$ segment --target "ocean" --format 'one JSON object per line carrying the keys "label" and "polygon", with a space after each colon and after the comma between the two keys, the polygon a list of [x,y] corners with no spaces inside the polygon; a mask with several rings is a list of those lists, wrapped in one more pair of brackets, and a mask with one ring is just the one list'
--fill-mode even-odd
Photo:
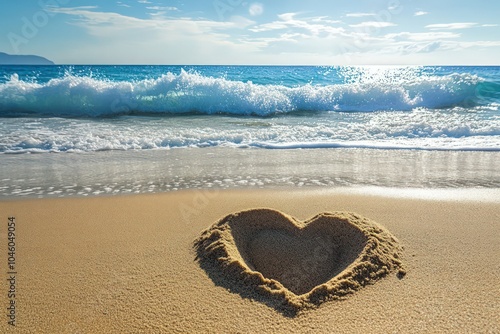
{"label": "ocean", "polygon": [[351,187],[355,186],[457,188],[499,188],[500,136],[500,67],[396,66],[76,66],[0,66],[0,197],[43,197],[158,192],[193,188],[274,187],[283,185],[301,187]]}

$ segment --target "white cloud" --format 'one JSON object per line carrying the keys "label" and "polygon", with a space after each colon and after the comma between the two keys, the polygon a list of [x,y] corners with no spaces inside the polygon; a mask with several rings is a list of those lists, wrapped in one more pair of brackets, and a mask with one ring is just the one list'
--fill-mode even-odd
{"label": "white cloud", "polygon": [[500,47],[500,41],[475,41],[471,42],[464,42],[460,43],[460,46],[464,48],[486,47]]}
{"label": "white cloud", "polygon": [[416,51],[419,53],[426,53],[433,52],[440,48],[442,44],[441,42],[437,41],[424,45],[420,50]]}
{"label": "white cloud", "polygon": [[125,4],[120,1],[118,1],[117,4],[119,6],[130,8],[131,6],[127,4]]}
{"label": "white cloud", "polygon": [[327,34],[338,34],[343,32],[344,28],[336,26],[331,26],[332,22],[339,22],[337,21],[325,21],[325,17],[305,18],[299,19],[295,17],[299,14],[297,13],[286,13],[278,15],[279,20],[268,23],[262,24],[250,29],[253,32],[263,32],[287,29],[300,29],[305,30],[312,35]]}
{"label": "white cloud", "polygon": [[166,16],[169,12],[173,12],[178,11],[180,10],[176,7],[160,6],[149,6],[145,8],[149,10],[156,11],[147,13],[152,17],[158,18]]}
{"label": "white cloud", "polygon": [[480,26],[484,27],[496,27],[499,25],[497,24],[484,24]]}
{"label": "white cloud", "polygon": [[165,11],[177,11],[180,10],[176,7],[173,7],[157,6],[149,6],[145,8],[150,10]]}
{"label": "white cloud", "polygon": [[152,4],[152,2],[147,0],[138,0],[138,3],[147,4]]}
{"label": "white cloud", "polygon": [[500,47],[500,41],[480,41],[464,42],[457,40],[452,41],[448,41],[432,42],[428,44],[419,44],[420,48],[418,52],[423,53],[427,52],[442,51],[453,51],[454,55],[458,55],[468,49],[489,48]]}
{"label": "white cloud", "polygon": [[357,24],[350,25],[350,27],[355,28],[382,28],[387,27],[396,26],[396,24],[390,22],[378,21],[366,21],[368,22],[364,22]]}
{"label": "white cloud", "polygon": [[321,16],[319,17],[314,17],[310,19],[311,22],[320,23],[331,24],[335,24],[342,23],[341,21],[337,20],[331,20],[327,17],[329,16]]}
{"label": "white cloud", "polygon": [[401,54],[406,55],[416,53],[429,53],[434,52],[441,48],[443,46],[442,42],[436,41],[437,42],[421,43],[417,43],[405,44],[401,45],[400,50]]}
{"label": "white cloud", "polygon": [[[83,10],[98,9],[98,6],[94,6],[96,5],[92,6],[81,6],[73,7],[74,10]],[[64,8],[54,7],[50,7],[46,10],[53,12],[58,12],[59,9],[63,9]]]}
{"label": "white cloud", "polygon": [[466,29],[474,27],[478,25],[477,23],[468,22],[464,22],[460,23],[455,23],[435,24],[431,24],[424,27],[433,30],[437,30],[442,29],[449,30]]}
{"label": "white cloud", "polygon": [[233,16],[230,18],[230,22],[233,23],[236,28],[243,29],[247,27],[255,24],[256,22],[242,16]]}
{"label": "white cloud", "polygon": [[284,21],[288,21],[289,22],[294,20],[295,16],[296,16],[300,13],[282,13],[284,14],[279,14],[278,17],[279,18]]}
{"label": "white cloud", "polygon": [[418,11],[414,13],[414,16],[419,16],[428,15],[429,13],[425,11]]}
{"label": "white cloud", "polygon": [[420,33],[400,32],[402,33],[389,34],[385,35],[385,38],[396,41],[433,41],[449,39],[455,39],[461,37],[461,34],[449,32],[432,32]]}
{"label": "white cloud", "polygon": [[253,32],[262,32],[278,30],[285,29],[289,27],[289,26],[286,22],[282,21],[277,21],[273,22],[259,25],[254,28],[250,29]]}
{"label": "white cloud", "polygon": [[[102,12],[79,8],[53,8],[54,12],[69,15],[74,18],[69,23],[84,29],[90,37],[78,44],[78,52],[73,52],[73,57],[86,59],[90,62],[101,63],[119,63],[123,61],[130,63],[174,64],[179,63],[203,63],[214,64],[227,63],[229,58],[240,59],[244,62],[251,63],[251,56],[258,50],[259,45],[242,41],[234,36],[239,29],[254,22],[244,18],[233,17],[231,21],[214,21],[203,19],[181,18],[167,18],[159,16],[152,16],[148,18],[138,18],[110,12]],[[232,35],[226,32],[231,31]]]}
{"label": "white cloud", "polygon": [[[433,31],[432,26],[423,32],[405,32],[382,34],[380,30],[368,28],[381,28],[395,26],[392,22],[370,21],[349,25],[325,16],[304,17],[298,13],[282,13],[273,21],[258,25],[247,17],[233,15],[228,21],[218,21],[185,17],[175,18],[152,14],[145,18],[132,17],[117,13],[101,12],[94,6],[69,8],[54,8],[50,10],[72,17],[70,23],[86,31],[88,36],[67,48],[65,61],[69,62],[84,59],[88,62],[101,63],[126,63],[213,64],[261,63],[266,64],[311,64],[318,63],[329,64],[334,63],[341,64],[384,63],[410,61],[421,63],[452,52],[463,56],[462,50],[468,50],[466,54],[473,54],[474,47],[481,48],[483,54],[491,54],[483,49],[488,48],[494,51],[500,49],[500,41],[460,41],[461,34],[456,31]],[[170,7],[151,6],[150,10],[165,10]]]}
{"label": "white cloud", "polygon": [[358,12],[356,13],[348,13],[344,16],[349,17],[369,17],[377,15],[374,13],[364,13]]}
{"label": "white cloud", "polygon": [[84,28],[92,34],[96,36],[105,35],[120,31],[143,29],[152,29],[177,31],[180,33],[210,33],[217,29],[227,29],[234,28],[234,23],[230,22],[213,21],[200,19],[198,20],[187,18],[182,18],[170,19],[161,17],[159,18],[143,19],[124,15],[112,12],[101,12],[89,10],[97,8],[94,6],[88,6],[84,7],[64,8],[52,8],[51,11],[73,16],[76,18],[70,22],[74,25]]}
{"label": "white cloud", "polygon": [[252,3],[249,8],[249,14],[252,16],[258,16],[263,14],[264,10],[263,5],[260,3]]}

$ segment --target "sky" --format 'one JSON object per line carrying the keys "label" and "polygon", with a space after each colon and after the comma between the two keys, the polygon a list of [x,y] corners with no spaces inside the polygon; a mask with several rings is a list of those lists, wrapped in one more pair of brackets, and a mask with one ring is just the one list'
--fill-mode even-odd
{"label": "sky", "polygon": [[119,0],[21,0],[0,2],[0,51],[12,54],[36,54],[47,58],[58,64],[159,64],[298,65],[500,65],[500,0],[338,0],[334,1],[302,0],[255,1],[251,0]]}

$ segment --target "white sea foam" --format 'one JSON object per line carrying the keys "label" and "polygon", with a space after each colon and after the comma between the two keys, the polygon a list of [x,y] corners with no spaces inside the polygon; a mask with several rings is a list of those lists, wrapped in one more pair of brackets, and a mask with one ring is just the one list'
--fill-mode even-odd
{"label": "white sea foam", "polygon": [[[180,70],[177,74],[171,72],[153,77],[135,76],[127,71],[151,71],[142,67],[104,68],[105,75],[69,71],[64,74],[48,73],[44,79],[28,78],[26,74],[6,76],[0,84],[0,153],[86,152],[124,150],[138,150],[225,146],[242,148],[255,147],[272,149],[349,147],[360,148],[500,151],[500,86],[495,69],[472,71],[468,69],[446,70],[437,74],[438,69],[425,70],[418,67],[391,69],[347,67],[337,68],[336,78],[309,82],[309,75],[315,75],[317,68],[284,68],[246,67],[232,71],[242,71],[240,75],[201,74],[197,72]],[[280,80],[293,72],[293,81]]]}
{"label": "white sea foam", "polygon": [[500,117],[484,117],[485,111],[450,110],[438,111],[425,109],[411,112],[348,113],[332,113],[312,118],[300,116],[277,117],[261,119],[221,116],[199,116],[175,118],[161,117],[127,117],[90,120],[84,119],[44,118],[4,118],[0,124],[0,153],[84,152],[118,150],[133,150],[228,146],[241,148],[252,147],[275,149],[310,148],[335,148],[339,147],[397,149],[456,150],[479,150],[500,151]]}
{"label": "white sea foam", "polygon": [[181,70],[180,74],[167,73],[155,79],[147,79],[135,81],[113,81],[106,79],[98,79],[91,76],[77,76],[70,74],[41,83],[19,80],[18,75],[13,75],[7,82],[0,84],[0,116],[30,115],[75,117],[100,117],[131,113],[140,114],[159,114],[194,113],[211,114],[221,113],[237,115],[257,115],[261,116],[300,111],[360,111],[364,112],[377,111],[408,111],[417,108],[437,109],[463,105],[470,107],[478,104],[478,91],[483,80],[477,76],[465,73],[442,76],[434,76],[430,75],[392,78],[352,80],[342,84],[318,85],[304,84],[293,87],[274,84],[255,84],[250,81],[236,81],[223,78],[204,76],[198,73]]}

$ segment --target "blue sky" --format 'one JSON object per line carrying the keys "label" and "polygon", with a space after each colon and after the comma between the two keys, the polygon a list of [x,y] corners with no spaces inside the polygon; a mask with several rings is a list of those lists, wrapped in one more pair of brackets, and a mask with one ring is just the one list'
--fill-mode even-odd
{"label": "blue sky", "polygon": [[500,65],[500,1],[494,0],[459,1],[445,0],[339,0],[335,1],[297,0],[280,1],[212,0],[189,1],[179,0],[110,0],[21,0],[0,2],[0,51],[15,54],[37,54],[48,58],[59,64],[310,64],[338,65],[379,64],[430,64],[450,65],[455,64]]}

